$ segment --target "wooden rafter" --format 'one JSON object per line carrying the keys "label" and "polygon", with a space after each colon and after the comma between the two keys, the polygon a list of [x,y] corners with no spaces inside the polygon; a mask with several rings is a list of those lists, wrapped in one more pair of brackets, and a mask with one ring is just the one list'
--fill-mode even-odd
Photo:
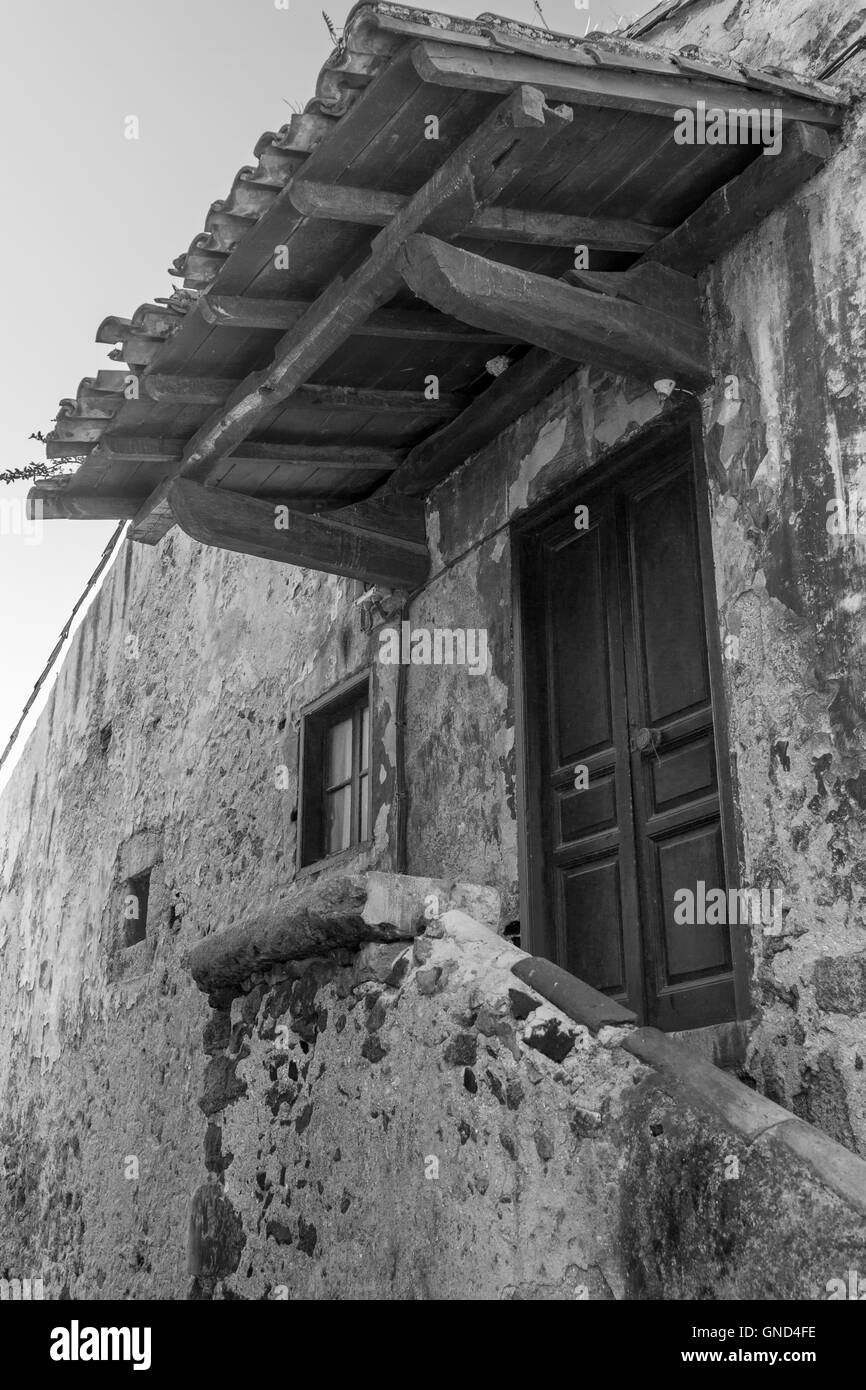
{"label": "wooden rafter", "polygon": [[[37,486],[29,491],[27,498],[27,513],[29,518],[39,515],[44,520],[90,520],[131,519],[135,516],[138,506],[136,499],[126,495],[112,495],[101,492],[68,494],[61,490],[45,490],[43,486]],[[37,514],[34,510],[37,505],[41,508]]]}
{"label": "wooden rafter", "polygon": [[[444,393],[436,399],[428,399],[422,391],[377,389],[304,384],[286,402],[287,409],[332,411],[347,410],[377,414],[401,414],[427,416],[433,419],[454,417],[468,402],[458,394]],[[159,402],[176,402],[186,404],[222,404],[238,385],[238,380],[158,374],[148,374],[142,378],[142,388],[150,398]]]}
{"label": "wooden rafter", "polygon": [[593,363],[612,371],[648,378],[670,376],[692,388],[702,388],[711,380],[706,335],[698,310],[681,318],[622,299],[575,288],[560,281],[493,262],[426,235],[415,235],[406,241],[398,262],[408,284],[419,297],[482,327],[492,326],[573,361]]}
{"label": "wooden rafter", "polygon": [[[271,468],[278,464],[303,465],[332,470],[388,471],[396,467],[404,455],[404,451],[373,446],[358,446],[351,444],[272,443],[249,440],[231,454],[232,462],[266,465]],[[186,442],[182,439],[106,435],[92,451],[90,457],[108,463],[126,462],[131,464],[144,462],[163,465],[177,465],[181,462]],[[72,444],[67,444],[69,451],[75,453]]]}
{"label": "wooden rafter", "polygon": [[784,123],[798,121],[830,127],[840,126],[843,115],[836,106],[800,98],[780,89],[772,92],[743,84],[733,84],[695,73],[685,77],[663,65],[653,72],[648,61],[638,70],[625,60],[621,67],[598,64],[590,54],[571,54],[563,60],[544,55],[490,51],[434,41],[419,43],[412,51],[413,64],[423,80],[437,85],[498,93],[511,90],[518,84],[531,84],[549,99],[580,105],[604,106],[670,118],[677,110],[704,102],[708,108],[779,108]]}
{"label": "wooden rafter", "polygon": [[480,393],[459,417],[430,435],[411,450],[376,496],[378,502],[393,494],[422,497],[446,477],[451,471],[539,402],[576,370],[573,362],[538,349],[532,349]]}
{"label": "wooden rafter", "polygon": [[550,140],[572,123],[571,110],[549,108],[540,93],[529,87],[519,87],[483,121],[476,131],[457,149],[373,240],[366,260],[345,280],[334,280],[278,345],[271,367],[246,379],[218,413],[201,428],[188,443],[179,475],[195,480],[207,480],[220,458],[232,452],[284,398],[292,394],[364,321],[397,293],[402,281],[395,261],[408,236],[422,229],[444,236],[457,236],[481,209],[500,196],[529,160],[537,157]]}
{"label": "wooden rafter", "polygon": [[[666,229],[626,219],[590,218],[494,206],[481,209],[462,233],[469,238],[562,247],[584,244],[591,249],[625,252],[645,251],[666,235]],[[294,206],[307,216],[383,227],[409,203],[408,196],[335,184],[327,184],[296,178],[289,189],[289,196]]]}
{"label": "wooden rafter", "polygon": [[[352,329],[352,336],[379,337],[425,341],[446,341],[457,340],[462,344],[478,342],[486,344],[502,342],[500,335],[491,335],[437,313],[387,308],[373,313],[368,318]],[[205,294],[197,304],[205,322],[218,326],[265,331],[271,330],[285,332],[294,327],[310,308],[313,300],[287,300],[255,299],[248,296],[228,296]]]}
{"label": "wooden rafter", "polygon": [[700,313],[700,302],[697,282],[693,277],[659,264],[644,262],[623,271],[613,272],[593,272],[581,270],[569,270],[562,278],[569,284],[647,307],[684,320],[693,319]]}
{"label": "wooden rafter", "polygon": [[828,161],[832,150],[831,141],[826,131],[807,124],[795,123],[783,128],[782,148],[776,156],[761,155],[752,162],[744,172],[717,190],[682,224],[646,253],[645,259],[691,274],[717,258],[790,196]]}
{"label": "wooden rafter", "polygon": [[430,565],[426,545],[414,539],[353,526],[275,503],[177,478],[166,482],[159,499],[166,504],[174,521],[189,535],[202,543],[270,560],[302,566],[390,587],[411,590],[423,583]]}

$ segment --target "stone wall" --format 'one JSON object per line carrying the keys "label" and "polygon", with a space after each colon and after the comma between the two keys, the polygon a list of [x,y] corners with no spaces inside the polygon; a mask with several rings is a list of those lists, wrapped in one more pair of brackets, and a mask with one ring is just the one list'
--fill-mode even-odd
{"label": "stone wall", "polygon": [[[354,585],[200,547],[175,530],[158,549],[124,546],[72,644],[49,701],[0,801],[0,1221],[4,1234],[2,1262],[14,1277],[45,1276],[46,1296],[178,1297],[186,1286],[184,1232],[200,1154],[201,1030],[206,1013],[182,960],[189,945],[243,913],[252,897],[277,899],[294,874],[297,786],[297,709],[367,660],[367,645],[351,607]],[[375,841],[358,865],[388,858],[393,737],[385,734],[374,804]],[[146,941],[124,948],[121,938],[127,879],[151,868]],[[386,723],[394,696],[385,677],[379,687],[376,723]],[[279,766],[289,767],[288,789],[277,788]]]}
{"label": "stone wall", "polygon": [[[0,801],[0,1207],[7,1275],[45,1278],[47,1296],[183,1297],[189,1284],[185,1246],[191,1193],[201,1186],[203,1143],[211,1172],[224,1171],[240,1258],[218,1291],[269,1297],[282,1281],[296,1291],[363,1289],[422,1296],[431,1288],[612,1293],[732,1289],[710,1246],[680,1277],[669,1245],[658,1269],[645,1253],[662,1239],[650,1213],[675,1201],[677,1153],[705,1154],[689,1226],[750,1190],[738,1241],[779,1173],[722,1186],[716,1157],[731,1135],[668,1104],[626,1051],[580,1034],[561,1067],[518,1042],[493,954],[488,1014],[475,1008],[460,960],[430,994],[420,959],[394,984],[354,954],[300,967],[224,1005],[202,1051],[201,1034],[210,1017],[185,963],[197,941],[247,917],[251,903],[282,903],[295,878],[298,712],[311,700],[368,665],[374,672],[373,842],[342,869],[394,868],[395,670],[377,663],[378,633],[362,633],[353,583],[200,547],[175,530],[156,548],[125,546],[73,642],[51,698]],[[826,502],[862,486],[864,423],[862,117],[855,112],[829,167],[702,278],[717,380],[702,404],[712,503],[716,580],[743,883],[781,885],[790,904],[783,936],[753,941],[750,1085],[848,1147],[866,1154],[863,1022],[866,1013],[863,542],[827,534]],[[663,407],[647,387],[582,371],[437,489],[428,514],[433,573],[410,610],[412,623],[488,628],[491,666],[485,678],[457,668],[409,667],[406,716],[409,873],[491,886],[501,897],[500,926],[518,917],[510,523],[659,417]],[[767,22],[765,6],[697,3],[652,32],[653,42],[703,42],[754,62],[817,62],[847,28],[842,5],[799,6],[795,22]],[[147,940],[124,948],[119,933],[128,878],[151,869]],[[851,1248],[843,1218],[832,1216],[833,1245],[795,1260],[815,1297]],[[610,1173],[629,1133],[634,1140],[633,1180],[649,1207],[625,1232],[613,1218],[628,1188]],[[737,375],[744,403],[728,424],[718,423],[722,380]],[[802,1195],[813,1235],[839,1198],[821,1190]],[[736,1288],[756,1288],[759,1246],[739,1260]],[[215,1265],[200,1259],[199,1291],[216,1290]],[[227,1047],[249,1053],[233,1068],[217,1061]],[[218,1081],[246,1087],[227,1108]],[[281,1018],[292,1037],[283,1056],[274,1045]],[[439,1180],[424,1177],[427,1156],[439,1159]]]}
{"label": "stone wall", "polygon": [[[233,940],[219,968],[219,938],[211,938],[208,975],[226,983],[211,993],[204,1181],[195,1194],[190,1232],[191,1297],[262,1299],[652,1299],[827,1298],[866,1257],[866,1164],[654,1030],[577,1023],[517,979],[510,968],[525,955],[443,899],[443,912],[411,939],[336,950],[320,957],[277,962],[240,980]],[[290,945],[294,924],[288,907],[283,940]],[[248,940],[264,939],[251,922]],[[429,883],[414,891],[422,903]]]}

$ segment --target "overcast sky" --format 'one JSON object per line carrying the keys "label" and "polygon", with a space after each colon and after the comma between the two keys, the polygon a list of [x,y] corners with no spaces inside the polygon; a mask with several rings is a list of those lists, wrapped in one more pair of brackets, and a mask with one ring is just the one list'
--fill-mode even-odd
{"label": "overcast sky", "polygon": [[[74,396],[80,379],[116,365],[93,339],[98,325],[109,313],[128,318],[139,304],[169,294],[176,283],[166,269],[202,229],[210,202],[227,195],[237,168],[250,163],[257,136],[288,121],[293,103],[305,103],[314,93],[317,73],[332,48],[319,0],[289,0],[287,11],[271,0],[43,0],[3,7],[0,95],[6,192],[3,232],[6,274],[0,330],[5,396],[0,424],[0,471],[44,458],[44,450],[27,435],[49,430],[60,398]],[[29,484],[0,485],[0,747],[4,746],[39,673],[116,523],[46,521],[40,540],[21,534],[20,515],[9,504],[25,496]],[[590,27],[610,29],[652,9],[656,0],[589,0],[588,11],[571,0],[541,0],[545,20],[553,30],[581,35]],[[494,0],[489,9],[526,22],[540,22],[532,0]],[[53,683],[53,674],[1,777],[2,786]],[[449,0],[444,11],[470,17],[485,11],[483,3]],[[350,9],[349,0],[325,0],[334,24],[341,27]],[[140,139],[124,139],[125,117],[138,117]]]}

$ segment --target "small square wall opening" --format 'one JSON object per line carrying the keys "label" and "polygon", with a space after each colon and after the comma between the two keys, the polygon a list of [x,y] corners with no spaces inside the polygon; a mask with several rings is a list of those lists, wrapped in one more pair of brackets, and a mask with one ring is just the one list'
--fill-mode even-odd
{"label": "small square wall opening", "polygon": [[125,947],[145,941],[151,869],[127,880],[123,901],[123,938]]}

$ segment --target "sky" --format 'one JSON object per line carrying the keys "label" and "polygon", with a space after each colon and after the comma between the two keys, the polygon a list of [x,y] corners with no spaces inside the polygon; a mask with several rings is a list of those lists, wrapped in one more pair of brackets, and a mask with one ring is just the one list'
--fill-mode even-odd
{"label": "sky", "polygon": [[[139,304],[169,295],[177,284],[166,269],[202,229],[210,203],[227,194],[239,167],[255,162],[251,152],[262,131],[279,129],[314,93],[317,74],[333,47],[318,0],[79,0],[42,0],[37,4],[6,5],[0,25],[0,124],[8,205],[1,232],[7,269],[0,327],[0,379],[4,386],[0,430],[0,472],[44,459],[44,449],[28,435],[50,430],[60,399],[74,396],[80,379],[116,365],[93,339],[98,325],[109,313],[128,318]],[[0,486],[0,751],[117,523],[47,520],[39,531],[22,517],[28,482]],[[549,28],[581,36],[590,28],[611,30],[654,8],[656,0],[573,0],[539,0]],[[487,10],[528,22],[541,23],[532,0],[448,0],[443,11],[471,18]],[[52,687],[61,656],[0,776],[3,786]],[[325,0],[332,20],[339,30],[351,8],[350,0]],[[138,119],[139,139],[124,138],[129,115]]]}

